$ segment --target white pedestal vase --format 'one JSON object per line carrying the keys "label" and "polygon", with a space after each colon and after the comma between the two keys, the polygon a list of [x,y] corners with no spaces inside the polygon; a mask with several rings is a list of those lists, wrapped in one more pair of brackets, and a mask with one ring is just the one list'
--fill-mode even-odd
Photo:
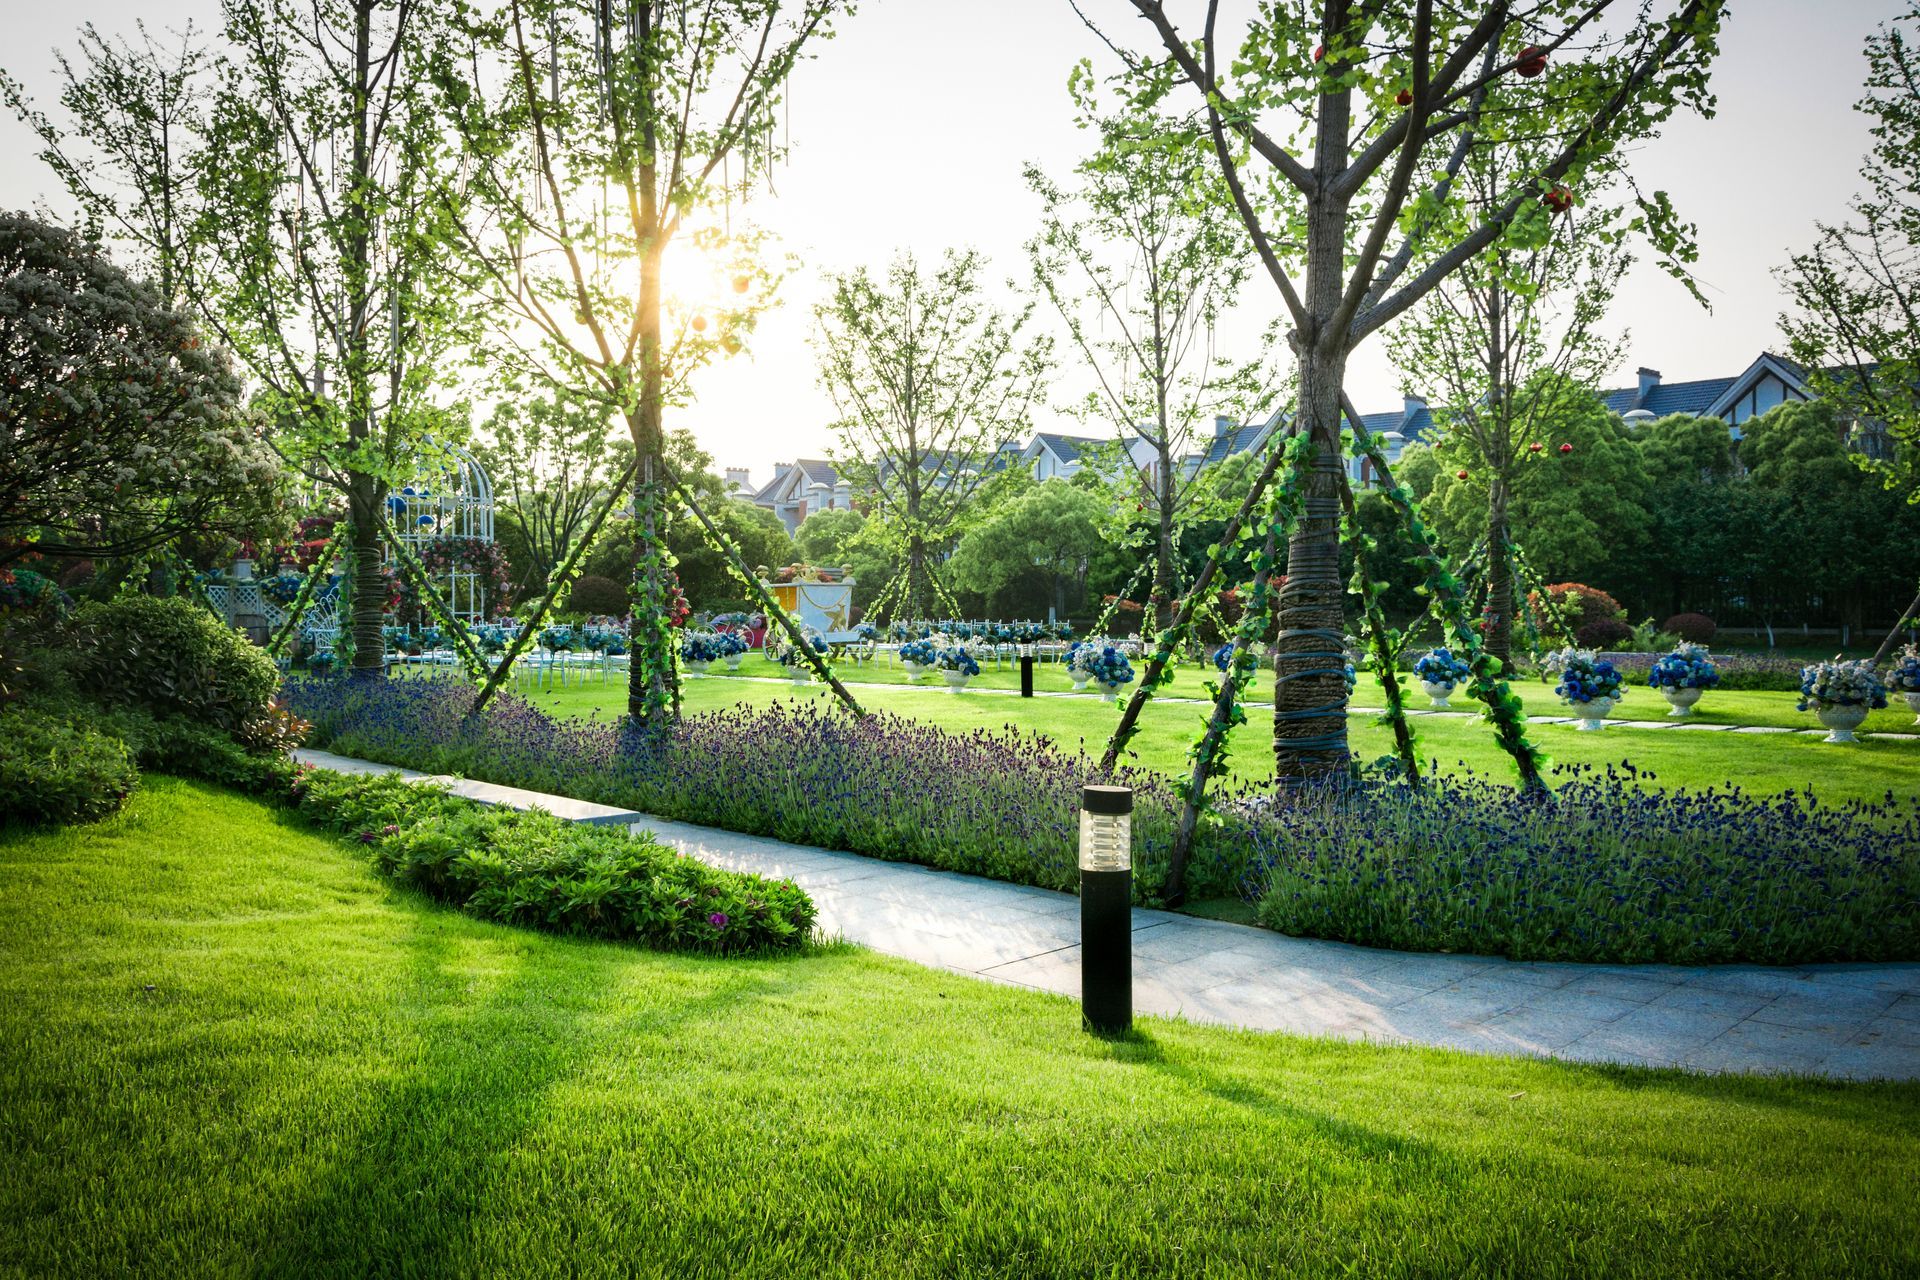
{"label": "white pedestal vase", "polygon": [[1916,713],[1916,724],[1920,726],[1920,691],[1904,692],[1903,697],[1908,708]]}
{"label": "white pedestal vase", "polygon": [[697,678],[705,676],[710,665],[710,660],[695,661],[691,660],[683,660],[683,664],[690,678]]}
{"label": "white pedestal vase", "polygon": [[742,659],[744,655],[739,653],[728,653],[724,659],[725,663],[729,671],[738,671],[740,667]]}
{"label": "white pedestal vase", "polygon": [[1450,708],[1449,700],[1455,686],[1449,683],[1441,683],[1422,680],[1422,688],[1431,701],[1432,709],[1445,710]]}
{"label": "white pedestal vase", "polygon": [[1816,714],[1822,725],[1830,730],[1823,742],[1838,744],[1853,744],[1858,742],[1855,732],[1868,716],[1869,708],[1863,704],[1829,704],[1823,703],[1816,706]]}
{"label": "white pedestal vase", "polygon": [[812,680],[812,673],[808,668],[802,666],[788,668],[787,675],[792,684],[797,687],[809,684]]}
{"label": "white pedestal vase", "polygon": [[959,694],[965,690],[971,677],[968,673],[957,671],[943,671],[942,675],[951,693]]}
{"label": "white pedestal vase", "polygon": [[1090,677],[1080,673],[1071,673],[1070,678],[1072,682],[1072,687],[1075,692],[1081,692],[1085,690],[1090,682]]}
{"label": "white pedestal vase", "polygon": [[1120,690],[1124,688],[1124,684],[1119,682],[1102,682],[1099,687],[1101,700],[1109,702],[1115,701]]}
{"label": "white pedestal vase", "polygon": [[1668,686],[1663,686],[1661,691],[1670,705],[1669,717],[1684,717],[1691,716],[1694,705],[1700,700],[1703,690],[1696,687],[1683,688]]}
{"label": "white pedestal vase", "polygon": [[1583,731],[1599,731],[1605,729],[1605,719],[1617,704],[1617,700],[1612,698],[1597,698],[1586,702],[1571,704],[1577,718],[1576,729]]}
{"label": "white pedestal vase", "polygon": [[917,682],[924,669],[921,664],[911,661],[903,660],[901,665],[909,682]]}

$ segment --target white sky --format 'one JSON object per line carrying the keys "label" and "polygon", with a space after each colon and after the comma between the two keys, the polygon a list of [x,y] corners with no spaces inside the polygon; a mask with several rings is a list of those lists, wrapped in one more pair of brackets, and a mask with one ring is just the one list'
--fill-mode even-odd
{"label": "white sky", "polygon": [[[696,405],[679,414],[719,465],[750,466],[756,483],[770,479],[774,461],[826,454],[832,443],[829,402],[817,383],[808,332],[821,271],[884,263],[898,247],[932,257],[948,246],[973,245],[991,256],[998,279],[1024,275],[1023,245],[1038,213],[1018,171],[1029,158],[1064,177],[1086,141],[1069,120],[1064,81],[1074,61],[1103,52],[1064,0],[868,0],[796,75],[791,96],[792,163],[777,178],[778,198],[752,206],[755,219],[774,230],[803,266],[787,283],[783,308],[763,320],[751,355],[705,373]],[[1636,365],[1658,367],[1668,381],[1735,373],[1777,340],[1781,293],[1770,272],[1790,250],[1807,244],[1816,220],[1837,220],[1856,186],[1868,134],[1852,105],[1863,77],[1862,38],[1901,7],[1899,0],[1735,0],[1715,80],[1720,112],[1713,121],[1681,120],[1639,151],[1633,165],[1643,188],[1669,190],[1683,216],[1697,223],[1702,253],[1696,272],[1713,310],[1703,313],[1680,286],[1652,268],[1639,268],[1618,290],[1612,321],[1633,335],[1614,385],[1629,385]],[[8,4],[4,65],[47,106],[54,97],[51,49],[70,46],[81,23],[129,33],[137,17],[159,27],[217,21],[217,0],[67,0],[57,5]],[[21,125],[0,119],[0,204],[65,206]],[[1349,387],[1362,412],[1396,406],[1399,386],[1376,334],[1351,365]],[[1084,8],[1136,43],[1146,35],[1124,0],[1085,0]],[[1268,285],[1253,282],[1248,308],[1261,319],[1279,306]],[[1055,402],[1071,399],[1084,384],[1071,367],[1060,374]],[[1047,412],[1038,426],[1074,430],[1065,417]]]}

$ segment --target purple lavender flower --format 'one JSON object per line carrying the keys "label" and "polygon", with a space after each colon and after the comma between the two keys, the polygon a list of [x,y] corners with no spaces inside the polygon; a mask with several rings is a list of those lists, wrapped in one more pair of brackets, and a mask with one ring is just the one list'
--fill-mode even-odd
{"label": "purple lavender flower", "polygon": [[725,913],[716,911],[708,915],[707,921],[715,930],[724,931],[729,923],[729,918]]}

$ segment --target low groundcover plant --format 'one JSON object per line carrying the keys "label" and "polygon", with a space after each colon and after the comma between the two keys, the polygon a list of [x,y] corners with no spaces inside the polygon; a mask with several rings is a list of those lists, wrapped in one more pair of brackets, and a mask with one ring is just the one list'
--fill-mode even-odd
{"label": "low groundcover plant", "polygon": [[[1796,962],[1920,959],[1920,796],[1835,807],[1793,794],[1767,801],[1736,789],[1667,790],[1627,765],[1602,772],[1559,768],[1551,797],[1533,800],[1501,785],[1441,775],[1424,792],[1386,781],[1277,792],[1264,788],[1225,792],[1198,832],[1189,884],[1194,898],[1244,895],[1266,923],[1285,932],[1410,949],[1465,951],[1522,958],[1625,962]],[[828,706],[783,704],[689,716],[668,731],[644,732],[622,721],[556,720],[514,697],[501,696],[477,726],[466,721],[472,693],[450,682],[400,681],[373,684],[293,679],[288,704],[314,725],[312,742],[352,755],[578,797],[705,825],[1063,890],[1075,887],[1079,786],[1099,777],[1091,757],[1011,729],[956,734],[888,714],[856,717]],[[1123,767],[1109,780],[1135,788],[1135,886],[1144,902],[1163,886],[1178,798],[1169,780],[1154,771]]]}
{"label": "low groundcover plant", "polygon": [[759,952],[796,947],[806,943],[816,921],[812,899],[792,883],[713,867],[620,828],[571,823],[537,810],[522,812],[484,807],[393,775],[353,776],[313,771],[295,786],[301,815],[368,846],[377,872],[486,920],[610,939],[636,941],[654,948],[719,953]]}

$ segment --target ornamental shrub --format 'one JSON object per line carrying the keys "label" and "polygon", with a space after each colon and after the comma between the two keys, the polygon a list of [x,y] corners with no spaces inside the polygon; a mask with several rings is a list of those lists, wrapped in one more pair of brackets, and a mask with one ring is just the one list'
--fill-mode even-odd
{"label": "ornamental shrub", "polygon": [[1717,625],[1714,620],[1704,614],[1689,612],[1671,616],[1661,625],[1661,630],[1672,634],[1689,643],[1705,645],[1710,643],[1717,631]]}
{"label": "ornamental shrub", "polygon": [[733,954],[798,948],[806,943],[817,918],[811,898],[794,884],[711,866],[620,828],[567,822],[544,812],[486,808],[393,775],[354,776],[315,771],[301,780],[298,803],[303,816],[368,845],[376,871],[396,882],[456,904],[468,914],[502,923],[646,944],[660,949]]}
{"label": "ornamental shrub", "polygon": [[1552,645],[1576,643],[1589,648],[1597,646],[1581,638],[1581,629],[1607,618],[1625,624],[1626,609],[1608,593],[1581,583],[1567,582],[1546,585],[1543,592],[1530,592],[1528,599],[1538,618],[1545,639]]}
{"label": "ornamental shrub", "polygon": [[0,714],[0,822],[75,823],[96,821],[118,811],[138,784],[138,773],[126,742],[88,725],[84,719],[22,706]]}
{"label": "ornamental shrub", "polygon": [[627,590],[615,580],[607,577],[589,574],[581,576],[573,584],[569,606],[571,612],[589,615],[603,615],[615,617],[626,617],[630,608]]}
{"label": "ornamental shrub", "polygon": [[192,600],[134,595],[83,605],[73,616],[69,632],[75,655],[74,677],[85,693],[106,703],[141,707],[160,714],[176,714],[231,734],[247,746],[276,737],[271,712],[280,677],[271,658]]}
{"label": "ornamental shrub", "polygon": [[1623,620],[1615,618],[1601,618],[1576,628],[1574,633],[1576,644],[1583,648],[1604,650],[1616,647],[1634,639],[1634,629]]}

